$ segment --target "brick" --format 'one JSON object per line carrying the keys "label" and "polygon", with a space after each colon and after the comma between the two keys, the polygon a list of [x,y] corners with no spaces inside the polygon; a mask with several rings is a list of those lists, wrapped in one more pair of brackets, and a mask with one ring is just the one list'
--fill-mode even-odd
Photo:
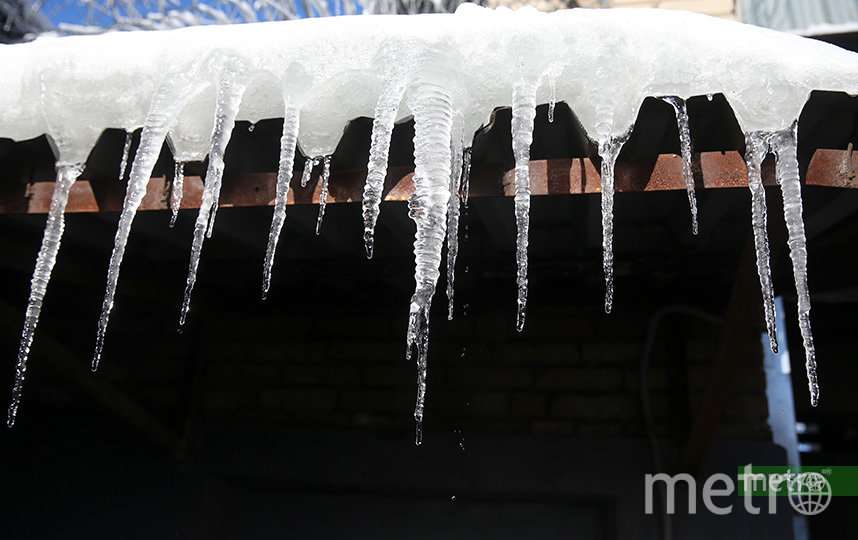
{"label": "brick", "polygon": [[494,368],[450,368],[448,374],[448,382],[451,387],[475,387],[480,388],[489,387],[516,388],[527,387],[532,384],[532,375],[530,370],[526,369]]}
{"label": "brick", "polygon": [[363,368],[362,377],[362,382],[364,385],[385,386],[392,386],[400,389],[402,384],[414,384],[416,380],[416,368],[410,364],[375,366],[368,366]]}
{"label": "brick", "polygon": [[578,368],[547,369],[537,377],[537,384],[538,388],[555,389],[584,390],[610,390],[619,388],[622,381],[623,373],[620,369]]}
{"label": "brick", "polygon": [[316,384],[341,386],[350,384],[354,385],[360,383],[360,369],[356,366],[352,366],[340,364],[300,364],[282,366],[282,379],[285,385],[296,384]]}
{"label": "brick", "polygon": [[564,344],[542,344],[512,343],[501,348],[501,361],[505,364],[517,364],[521,363],[530,365],[551,364],[573,364],[580,361],[580,354],[578,346],[574,343]]}
{"label": "brick", "polygon": [[612,437],[622,435],[622,426],[616,423],[583,423],[578,426],[578,435],[581,436],[604,437]]}
{"label": "brick", "polygon": [[371,413],[386,412],[403,414],[403,411],[409,411],[414,407],[415,394],[411,392],[388,390],[342,390],[340,398],[341,411],[357,413]]}
{"label": "brick", "polygon": [[511,399],[511,408],[513,416],[520,417],[541,417],[545,416],[547,409],[547,400],[544,396],[531,394],[515,393]]}
{"label": "brick", "polygon": [[642,347],[641,343],[635,342],[611,341],[605,341],[603,342],[592,342],[582,344],[581,348],[583,360],[589,362],[601,362],[620,363],[632,365],[636,365],[639,363]]}
{"label": "brick", "polygon": [[553,417],[564,419],[565,418],[585,419],[589,418],[598,419],[622,419],[636,417],[639,413],[639,406],[637,400],[628,395],[614,395],[612,396],[595,396],[591,397],[573,396],[555,398],[551,406],[551,413]]}
{"label": "brick", "polygon": [[372,341],[365,340],[351,341],[347,340],[330,342],[327,347],[326,358],[330,360],[367,360],[379,362],[388,361],[403,361],[406,347],[404,340]]}
{"label": "brick", "polygon": [[259,402],[262,407],[275,410],[296,411],[333,411],[337,405],[337,391],[332,389],[314,388],[291,388],[287,389],[267,389],[260,391]]}
{"label": "brick", "polygon": [[573,435],[575,432],[575,424],[570,422],[542,421],[538,421],[531,424],[531,431],[534,435],[547,436]]}

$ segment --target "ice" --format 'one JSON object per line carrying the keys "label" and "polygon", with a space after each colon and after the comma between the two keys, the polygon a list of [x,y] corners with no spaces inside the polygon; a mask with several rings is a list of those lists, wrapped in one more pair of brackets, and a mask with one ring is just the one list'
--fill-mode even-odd
{"label": "ice", "polygon": [[691,216],[692,234],[698,235],[698,228],[697,207],[695,193],[695,186],[692,165],[691,142],[690,130],[686,102],[682,99],[675,96],[668,96],[661,98],[671,105],[674,110],[676,118],[680,141],[681,154],[683,162],[683,176],[685,181]]}
{"label": "ice", "polygon": [[462,202],[467,208],[469,196],[469,186],[471,166],[472,149],[469,145],[464,151],[463,162],[463,168],[461,184],[461,192]]}
{"label": "ice", "polygon": [[131,131],[126,131],[124,144],[123,151],[120,163],[120,168],[118,178],[121,182],[125,179],[125,174],[130,152],[131,145],[133,132]]}
{"label": "ice", "polygon": [[285,104],[283,127],[282,130],[274,210],[263,267],[262,299],[265,299],[270,287],[271,275],[276,249],[281,231],[286,217],[286,208],[292,175],[300,118],[300,108],[288,97]]}
{"label": "ice", "polygon": [[515,186],[514,209],[517,232],[516,239],[517,283],[518,290],[516,328],[520,333],[523,329],[525,321],[528,281],[528,260],[527,256],[529,225],[530,199],[530,177],[529,172],[530,148],[533,138],[533,129],[536,110],[536,86],[533,82],[522,79],[513,86],[512,109],[512,143],[515,160]]}
{"label": "ice", "polygon": [[184,163],[180,161],[175,161],[173,181],[171,191],[171,216],[168,227],[173,228],[176,222],[181,205],[181,203],[183,196],[184,172]]}
{"label": "ice", "polygon": [[246,85],[238,81],[238,67],[228,65],[224,68],[221,80],[218,82],[214,129],[211,140],[211,146],[205,184],[201,204],[195,225],[188,274],[179,321],[180,328],[185,323],[190,304],[191,295],[195,284],[197,270],[205,237],[211,235],[222,182],[224,163],[224,153],[232,133]]}
{"label": "ice", "polygon": [[106,289],[98,325],[95,349],[91,366],[93,371],[97,370],[100,361],[110,315],[113,306],[120,269],[131,227],[138,208],[144,198],[151,174],[169,130],[183,107],[208,85],[194,80],[196,73],[192,72],[168,79],[159,89],[153,101],[142,131],[140,141],[131,170],[108,269]]}
{"label": "ice", "polygon": [[763,300],[765,320],[771,349],[774,353],[778,352],[775,309],[773,288],[770,267],[770,253],[767,230],[767,215],[765,190],[762,183],[761,165],[769,150],[770,134],[763,132],[745,133],[746,143],[745,161],[748,169],[748,179],[752,202],[752,223],[756,253],[756,262]]}
{"label": "ice", "polygon": [[807,376],[811,405],[817,406],[819,398],[819,387],[817,377],[817,366],[810,322],[810,297],[807,274],[807,253],[802,210],[801,189],[797,156],[797,136],[798,124],[796,121],[790,128],[771,134],[771,147],[776,159],[776,176],[782,192],[783,199],[784,217],[788,231],[788,242],[793,269],[797,298],[799,327],[805,351]]}
{"label": "ice", "polygon": [[409,106],[414,115],[415,126],[414,145],[415,171],[413,179],[415,190],[409,201],[409,214],[416,224],[417,229],[414,243],[416,288],[410,304],[406,357],[411,360],[413,347],[417,349],[417,397],[414,415],[416,423],[416,444],[422,444],[422,428],[426,387],[429,320],[429,313],[438,278],[446,227],[446,218],[452,160],[450,147],[453,117],[450,91],[430,79],[419,82],[409,97]]}
{"label": "ice", "polygon": [[612,138],[599,145],[599,152],[601,159],[601,212],[603,259],[603,269],[606,287],[605,296],[605,312],[610,313],[612,309],[614,289],[613,280],[613,220],[615,164],[623,145],[627,139],[628,135],[617,138]]}
{"label": "ice", "polygon": [[452,160],[447,215],[447,280],[448,320],[452,320],[454,315],[454,300],[455,268],[458,252],[458,228],[460,217],[460,199],[459,195],[461,179],[463,169],[464,125],[464,118],[458,113],[454,118],[452,130],[451,151]]}
{"label": "ice", "polygon": [[307,158],[305,162],[304,170],[303,171],[300,184],[302,188],[306,187],[311,177],[313,169],[317,162],[315,158]]}
{"label": "ice", "polygon": [[374,248],[374,231],[378,216],[384,181],[386,176],[390,143],[395,121],[405,90],[403,76],[398,76],[387,83],[376,105],[372,131],[369,159],[367,167],[367,177],[364,189],[363,200],[364,239],[367,257],[372,259]]}
{"label": "ice", "polygon": [[556,77],[552,76],[549,79],[549,92],[548,115],[548,119],[549,123],[553,123],[554,119],[555,108],[556,102]]}
{"label": "ice", "polygon": [[25,315],[25,320],[18,352],[16,371],[11,400],[7,416],[7,424],[10,428],[14,425],[21,398],[26,372],[28,357],[33,340],[45,294],[59,250],[64,227],[64,214],[70,190],[83,168],[83,164],[58,165],[57,170],[56,181],[42,241],[31,282],[31,289]]}
{"label": "ice", "polygon": [[321,185],[319,199],[319,210],[315,232],[317,236],[320,233],[326,207],[330,174],[331,155],[329,155],[322,158],[323,169],[321,175]]}

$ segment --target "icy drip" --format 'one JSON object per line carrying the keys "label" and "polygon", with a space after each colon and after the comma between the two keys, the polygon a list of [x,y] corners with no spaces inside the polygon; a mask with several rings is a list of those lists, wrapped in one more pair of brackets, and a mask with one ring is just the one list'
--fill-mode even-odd
{"label": "icy drip", "polygon": [[321,184],[319,200],[319,212],[315,232],[319,236],[325,212],[327,200],[330,171],[331,156],[329,155],[322,158],[323,167],[321,177]]}
{"label": "icy drip", "polygon": [[514,211],[517,229],[516,244],[517,279],[517,317],[516,327],[519,332],[524,329],[528,284],[528,260],[527,253],[528,245],[530,201],[530,181],[529,170],[530,148],[533,138],[533,131],[536,108],[535,84],[521,80],[513,87],[512,106],[512,144],[515,161],[515,184]]}
{"label": "icy drip", "polygon": [[820,392],[817,377],[817,367],[813,339],[810,322],[810,296],[807,280],[807,253],[802,210],[802,203],[797,156],[797,122],[789,129],[775,133],[771,136],[771,146],[776,158],[776,176],[783,195],[784,217],[788,231],[788,243],[792,262],[797,296],[799,329],[802,336],[806,358],[806,370],[812,406],[817,406]]}
{"label": "icy drip", "polygon": [[189,74],[170,79],[158,92],[153,101],[145,121],[136,155],[133,162],[127,187],[108,270],[106,290],[98,325],[95,349],[92,361],[92,371],[96,370],[100,361],[109,318],[113,305],[121,264],[132,224],[137,211],[145,195],[152,170],[158,158],[164,141],[179,111],[206,86],[198,83],[194,84]]}
{"label": "icy drip", "polygon": [[610,313],[612,309],[613,295],[613,217],[614,195],[615,164],[623,145],[627,139],[627,135],[620,138],[612,138],[603,143],[599,143],[599,152],[601,159],[601,213],[603,257],[603,268],[606,288],[605,295],[605,312]]}
{"label": "icy drip", "polygon": [[761,132],[746,133],[746,152],[745,159],[748,170],[748,178],[752,201],[752,223],[756,253],[756,262],[764,305],[764,312],[771,350],[777,354],[778,350],[775,307],[770,267],[770,252],[767,231],[767,216],[765,192],[762,181],[761,166],[763,161],[769,150],[769,134]]}
{"label": "icy drip", "polygon": [[549,123],[553,123],[554,119],[555,108],[556,102],[556,78],[552,76],[549,79],[549,92],[548,115],[548,119]]}
{"label": "icy drip", "polygon": [[306,158],[305,164],[301,180],[301,187],[303,188],[307,186],[311,177],[314,166],[318,163],[316,159],[312,158]]}
{"label": "icy drip", "polygon": [[184,162],[177,161],[175,164],[173,181],[171,191],[171,216],[169,224],[169,228],[173,228],[176,222],[180,208],[183,195],[184,169]]}
{"label": "icy drip", "polygon": [[83,164],[58,165],[55,185],[42,241],[31,282],[31,290],[25,315],[25,320],[18,352],[15,380],[7,416],[7,427],[13,427],[17,412],[20,402],[26,373],[27,361],[39,318],[44,297],[58,253],[64,228],[64,214],[70,190],[75,181],[83,169]]}
{"label": "icy drip", "polygon": [[120,168],[118,177],[119,181],[124,180],[128,161],[129,157],[132,139],[132,131],[126,131],[125,136],[125,140],[124,144],[123,151],[120,163]]}
{"label": "icy drip", "polygon": [[414,148],[415,165],[414,182],[415,190],[409,201],[410,217],[416,222],[416,233],[414,247],[416,265],[415,274],[416,288],[411,300],[407,336],[406,359],[412,359],[412,346],[417,348],[417,397],[414,416],[416,421],[416,444],[422,444],[422,426],[426,385],[429,319],[430,308],[440,271],[442,251],[445,234],[451,163],[450,146],[452,126],[452,113],[450,93],[436,84],[424,82],[416,87],[410,101],[410,107],[414,115],[415,125]]}
{"label": "icy drip", "polygon": [[463,168],[461,184],[462,202],[467,208],[469,196],[469,179],[471,170],[472,148],[470,146],[464,150],[463,163]]}
{"label": "icy drip", "polygon": [[387,85],[378,99],[375,110],[371,140],[367,177],[364,189],[363,200],[364,238],[367,257],[372,259],[374,247],[374,231],[379,213],[379,208],[388,166],[389,149],[395,121],[403,95],[404,89],[401,81]]}
{"label": "icy drip", "polygon": [[661,98],[673,107],[677,121],[683,165],[683,172],[691,214],[692,233],[697,236],[698,230],[697,207],[695,193],[695,186],[692,167],[691,140],[690,134],[689,119],[685,100],[674,96],[670,96]]}
{"label": "icy drip", "polygon": [[187,280],[179,322],[180,326],[184,325],[189,307],[191,295],[195,284],[197,270],[205,237],[210,237],[222,183],[224,164],[224,153],[231,136],[243,94],[246,86],[236,81],[234,77],[226,77],[219,82],[217,89],[215,118],[205,182],[200,209],[196,220]]}
{"label": "icy drip", "polygon": [[454,294],[455,268],[458,251],[458,228],[460,216],[460,200],[459,195],[463,163],[464,129],[463,118],[461,114],[457,114],[454,119],[452,131],[451,152],[452,157],[447,216],[447,280],[448,320],[452,320],[454,313]]}
{"label": "icy drip", "polygon": [[270,287],[271,275],[276,249],[281,231],[286,217],[286,208],[292,173],[295,152],[299,127],[300,109],[287,99],[285,107],[283,128],[280,143],[280,154],[277,179],[274,212],[270,229],[263,269],[262,299],[265,299]]}

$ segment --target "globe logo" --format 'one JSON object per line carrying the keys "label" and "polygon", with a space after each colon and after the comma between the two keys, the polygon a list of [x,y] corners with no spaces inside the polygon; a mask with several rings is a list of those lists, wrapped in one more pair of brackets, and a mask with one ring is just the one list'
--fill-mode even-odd
{"label": "globe logo", "polygon": [[817,472],[810,472],[797,475],[795,479],[789,483],[789,491],[788,496],[791,506],[799,513],[808,516],[818,515],[825,510],[830,503],[832,495],[831,487],[827,479],[821,474]]}

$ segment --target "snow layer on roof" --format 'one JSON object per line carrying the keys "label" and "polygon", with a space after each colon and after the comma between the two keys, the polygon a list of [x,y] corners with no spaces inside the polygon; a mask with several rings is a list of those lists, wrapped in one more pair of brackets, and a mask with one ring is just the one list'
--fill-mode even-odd
{"label": "snow layer on roof", "polygon": [[[201,86],[179,116],[170,138],[183,160],[202,159],[208,151],[216,84],[225,69],[233,70],[247,86],[238,119],[252,121],[282,117],[284,93],[301,105],[299,144],[306,155],[328,155],[334,150],[347,120],[372,115],[385,80],[431,78],[454,92],[454,108],[465,115],[465,133],[473,133],[497,106],[511,106],[513,83],[524,77],[538,85],[537,102],[548,102],[549,79],[555,79],[557,100],[568,102],[593,140],[599,141],[625,133],[631,127],[644,97],[666,95],[683,97],[724,92],[745,131],[785,129],[797,117],[811,89],[858,92],[858,57],[834,46],[747,25],[684,12],[649,10],[568,10],[545,14],[532,10],[490,10],[464,4],[455,14],[407,16],[358,16],[227,26],[198,27],[156,32],[116,32],[96,36],[52,37],[0,48],[0,63],[6,76],[0,91],[0,136],[21,140],[47,133],[56,142],[62,162],[83,162],[101,131],[108,127],[130,129],[141,128],[156,90],[166,81],[184,73],[186,87]],[[400,117],[412,113],[403,106]]]}

